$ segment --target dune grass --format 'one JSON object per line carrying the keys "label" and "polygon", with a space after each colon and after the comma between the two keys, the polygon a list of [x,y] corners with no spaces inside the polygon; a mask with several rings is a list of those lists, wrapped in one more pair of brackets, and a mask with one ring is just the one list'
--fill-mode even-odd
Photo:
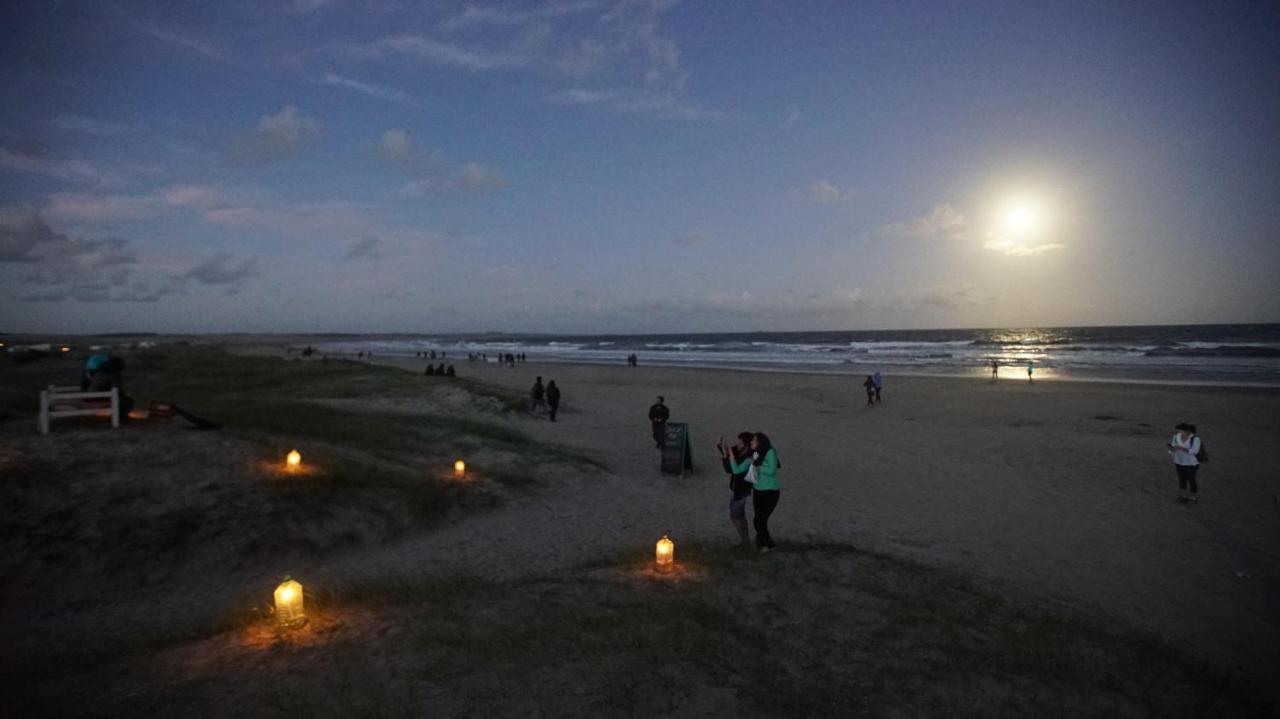
{"label": "dune grass", "polygon": [[[1009,601],[956,575],[832,542],[789,543],[765,559],[691,541],[679,544],[677,571],[656,574],[645,551],[542,577],[496,584],[460,575],[350,587],[338,593],[312,590],[312,626],[262,643],[244,639],[261,627],[177,649],[162,661],[202,659],[198,669],[181,672],[145,693],[126,693],[97,711],[155,717],[172,711],[213,716],[340,716],[354,711],[371,716],[650,716],[683,715],[792,716],[1270,716],[1275,707],[1247,685],[1218,674],[1154,636],[1126,629],[1099,617]],[[139,656],[102,668],[103,676],[146,684],[154,658]]]}

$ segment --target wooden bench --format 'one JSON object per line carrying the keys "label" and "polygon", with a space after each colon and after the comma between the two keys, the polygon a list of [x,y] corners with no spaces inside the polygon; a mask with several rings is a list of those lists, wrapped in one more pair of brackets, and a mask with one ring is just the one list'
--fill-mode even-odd
{"label": "wooden bench", "polygon": [[38,419],[38,429],[43,434],[49,433],[51,419],[79,416],[110,416],[112,428],[120,428],[120,399],[118,387],[102,392],[81,392],[78,386],[51,386],[40,392],[40,411]]}

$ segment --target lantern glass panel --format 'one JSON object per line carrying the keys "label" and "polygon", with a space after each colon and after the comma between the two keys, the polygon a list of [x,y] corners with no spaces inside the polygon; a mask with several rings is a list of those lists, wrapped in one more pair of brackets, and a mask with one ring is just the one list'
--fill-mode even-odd
{"label": "lantern glass panel", "polygon": [[656,563],[660,566],[667,567],[673,564],[674,556],[674,542],[668,536],[664,535],[656,544],[655,557]]}
{"label": "lantern glass panel", "polygon": [[277,621],[281,627],[292,628],[302,626],[306,621],[304,603],[303,588],[301,584],[294,580],[288,578],[275,589],[274,598]]}

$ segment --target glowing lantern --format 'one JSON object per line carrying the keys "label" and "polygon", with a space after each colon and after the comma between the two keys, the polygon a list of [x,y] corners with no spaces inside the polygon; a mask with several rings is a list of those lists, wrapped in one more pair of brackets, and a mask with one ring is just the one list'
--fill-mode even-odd
{"label": "glowing lantern", "polygon": [[61,346],[60,351],[63,353],[67,353],[71,351],[71,348],[68,346]]}
{"label": "glowing lantern", "polygon": [[306,621],[304,607],[303,588],[301,584],[286,575],[283,582],[275,589],[274,595],[275,611],[278,623],[282,628],[296,628],[302,626]]}
{"label": "glowing lantern", "polygon": [[289,452],[286,458],[286,468],[290,471],[295,471],[300,468],[301,462],[301,455],[296,449]]}
{"label": "glowing lantern", "polygon": [[454,470],[454,476],[461,478],[466,476],[466,465],[465,460],[459,459],[454,462],[453,468]]}
{"label": "glowing lantern", "polygon": [[668,569],[672,567],[674,559],[674,543],[669,537],[667,532],[657,543],[656,548],[655,559],[656,563],[660,569]]}

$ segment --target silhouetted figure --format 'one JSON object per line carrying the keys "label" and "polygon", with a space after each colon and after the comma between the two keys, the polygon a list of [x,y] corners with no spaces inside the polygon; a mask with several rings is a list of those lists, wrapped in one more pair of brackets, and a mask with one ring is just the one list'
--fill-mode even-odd
{"label": "silhouetted figure", "polygon": [[429,353],[429,358],[431,359],[435,359],[436,357],[436,352],[432,349]]}
{"label": "silhouetted figure", "polygon": [[561,395],[560,390],[553,379],[548,384],[546,390],[546,398],[549,411],[549,417],[550,421],[555,422]]}
{"label": "silhouetted figure", "polygon": [[117,389],[119,402],[120,421],[127,421],[127,415],[133,409],[134,400],[126,394],[123,385],[123,372],[125,364],[123,359],[112,356],[104,361],[98,369],[93,373],[86,391],[91,392],[108,392],[113,388]]}
{"label": "silhouetted figure", "polygon": [[658,396],[655,404],[651,406],[648,413],[648,417],[652,427],[652,434],[657,448],[661,449],[665,443],[665,426],[670,414],[669,409],[665,406],[663,396]]}
{"label": "silhouetted figure", "polygon": [[998,372],[999,364],[998,360],[994,359],[991,362],[992,380],[998,379]]}
{"label": "silhouetted figure", "polygon": [[881,402],[882,378],[881,374],[878,370],[873,376],[874,393],[875,403],[880,404]]}
{"label": "silhouetted figure", "polygon": [[1027,367],[1027,374],[1029,383],[1033,383],[1033,379],[1034,365],[1030,362]]}
{"label": "silhouetted figure", "polygon": [[432,365],[428,364],[425,369],[424,376],[435,376],[435,370]]}
{"label": "silhouetted figure", "polygon": [[870,407],[874,406],[875,392],[874,381],[871,375],[867,375],[863,385],[866,392],[867,400],[867,406]]}
{"label": "silhouetted figure", "polygon": [[531,413],[535,413],[540,409],[545,409],[544,392],[544,388],[541,376],[538,376],[530,392],[530,409]]}
{"label": "silhouetted figure", "polygon": [[446,372],[445,365],[442,361],[438,366],[435,373],[439,376],[445,376]]}
{"label": "silhouetted figure", "polygon": [[456,377],[455,367],[451,364],[446,368],[446,377]]}

